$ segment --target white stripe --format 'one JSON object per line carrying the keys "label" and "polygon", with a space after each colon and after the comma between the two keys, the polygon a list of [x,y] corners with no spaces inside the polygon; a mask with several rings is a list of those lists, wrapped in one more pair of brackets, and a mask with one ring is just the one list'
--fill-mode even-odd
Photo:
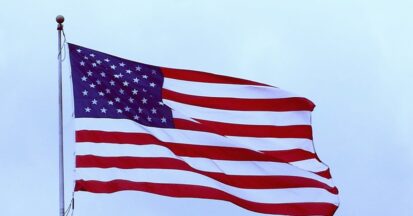
{"label": "white stripe", "polygon": [[175,110],[172,109],[172,114],[173,118],[177,118],[187,120],[194,122],[199,123],[199,122],[186,115],[179,111]]}
{"label": "white stripe", "polygon": [[323,189],[315,188],[299,188],[277,189],[242,189],[224,184],[208,177],[192,172],[176,170],[154,169],[124,169],[110,168],[106,169],[94,168],[79,168],[77,171],[77,179],[104,181],[109,181],[118,179],[127,180],[135,182],[148,182],[159,183],[182,184],[197,185],[204,186],[221,190],[243,199],[255,202],[264,203],[290,203],[313,202],[337,203],[337,195],[332,194]]}
{"label": "white stripe", "polygon": [[198,96],[217,97],[242,98],[256,99],[275,98],[281,98],[298,97],[296,95],[275,87],[265,86],[244,85],[228,84],[207,83],[187,81],[169,78],[164,77],[164,81],[163,88],[171,90],[180,93]]}
{"label": "white stripe", "polygon": [[173,109],[185,114],[186,116],[199,119],[206,120],[237,124],[252,125],[275,125],[279,126],[298,125],[311,125],[311,111],[294,111],[282,112],[260,111],[246,111],[224,110],[208,108],[190,105],[164,99],[163,102]]}
{"label": "white stripe", "polygon": [[308,160],[304,160],[292,162],[289,164],[291,164],[302,169],[304,169],[313,172],[319,172],[324,171],[328,169],[328,166],[322,163],[321,163],[316,159],[306,159]]}
{"label": "white stripe", "polygon": [[313,145],[311,140],[307,139],[293,138],[263,138],[249,137],[229,136],[225,136],[237,143],[241,143],[251,149],[259,151],[279,151],[286,150],[301,149],[313,153],[315,153]]}
{"label": "white stripe", "polygon": [[181,157],[174,154],[173,152],[166,148],[158,145],[144,145],[140,146],[136,145],[120,144],[112,144],[100,143],[98,144],[85,142],[76,144],[76,155],[92,155],[104,157],[137,157],[160,158],[171,158],[183,161],[192,167],[198,170],[203,171],[219,173],[224,173],[230,175],[245,175],[266,176],[270,175],[275,176],[295,176],[313,179],[326,184],[332,187],[334,186],[331,180],[322,177],[310,172],[299,169],[287,163],[252,161],[236,161],[214,160],[202,158]]}

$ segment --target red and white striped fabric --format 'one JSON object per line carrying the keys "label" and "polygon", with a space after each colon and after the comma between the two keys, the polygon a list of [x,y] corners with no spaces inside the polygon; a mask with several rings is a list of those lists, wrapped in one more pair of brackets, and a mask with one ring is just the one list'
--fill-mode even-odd
{"label": "red and white striped fabric", "polygon": [[163,102],[172,109],[175,128],[162,128],[146,126],[127,119],[91,118],[76,118],[76,188],[86,188],[89,193],[110,193],[128,190],[147,192],[172,197],[200,198],[227,201],[251,211],[268,214],[291,215],[333,215],[338,205],[338,191],[331,179],[328,167],[320,161],[315,152],[312,141],[311,114],[314,106],[311,101],[272,86],[241,79],[195,71],[161,68],[164,78],[162,92]]}

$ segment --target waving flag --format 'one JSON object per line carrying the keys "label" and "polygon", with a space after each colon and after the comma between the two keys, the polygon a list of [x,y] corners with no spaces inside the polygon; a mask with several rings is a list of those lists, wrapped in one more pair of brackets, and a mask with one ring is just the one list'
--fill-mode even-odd
{"label": "waving flag", "polygon": [[138,191],[173,197],[200,198],[227,201],[253,212],[288,215],[333,215],[338,205],[338,191],[332,182],[328,167],[320,161],[315,152],[312,141],[311,114],[314,106],[311,101],[274,87],[256,82],[208,73],[159,67],[131,61],[69,43],[75,109],[76,139],[76,191],[92,193],[99,195],[125,191]]}

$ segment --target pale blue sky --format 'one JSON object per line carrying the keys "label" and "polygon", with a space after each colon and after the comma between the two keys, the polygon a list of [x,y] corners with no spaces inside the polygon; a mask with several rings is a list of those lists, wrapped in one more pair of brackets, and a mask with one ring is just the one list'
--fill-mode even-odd
{"label": "pale blue sky", "polygon": [[[260,0],[148,1],[119,0],[115,1],[54,1],[50,0],[28,1],[0,1],[0,112],[3,116],[0,122],[0,156],[1,190],[0,199],[1,215],[9,216],[32,215],[52,216],[58,214],[57,64],[56,60],[57,44],[55,16],[62,13],[66,18],[65,27],[68,41],[138,61],[162,66],[200,70],[245,78],[268,83],[310,98],[317,106],[313,115],[315,145],[320,158],[330,166],[333,177],[340,190],[341,205],[336,215],[343,216],[352,215],[410,215],[413,210],[413,126],[413,107],[411,86],[413,82],[413,3],[409,1],[384,1],[362,0],[334,1],[311,0],[299,1]],[[139,192],[127,207],[140,209],[140,215],[151,215],[156,211],[159,215],[219,215],[223,212],[233,215],[257,215],[225,202],[167,198]],[[67,191],[72,190],[73,172],[73,134],[72,103],[68,61],[64,65],[66,168]],[[86,213],[93,203],[76,203]],[[187,211],[187,205],[199,209],[197,214]],[[116,215],[128,215],[126,208]],[[106,214],[113,215],[102,207]],[[72,195],[68,191],[67,200]]]}

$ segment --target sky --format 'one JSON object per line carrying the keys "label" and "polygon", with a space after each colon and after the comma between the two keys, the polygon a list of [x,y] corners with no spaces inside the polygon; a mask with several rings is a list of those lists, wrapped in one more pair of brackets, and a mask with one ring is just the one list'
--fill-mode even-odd
{"label": "sky", "polygon": [[[8,216],[33,215],[51,216],[58,214],[58,103],[56,14],[65,15],[65,29],[67,41],[137,61],[167,67],[193,69],[249,79],[270,84],[309,98],[317,105],[312,117],[315,145],[319,157],[330,167],[334,180],[340,191],[341,204],[335,215],[341,216],[356,215],[410,215],[413,210],[413,137],[413,108],[411,84],[413,80],[413,18],[411,1],[352,0],[344,1],[300,0],[292,1],[270,0],[207,0],[143,1],[133,0],[101,1],[1,0],[0,15],[0,108],[2,115],[0,122],[0,182],[1,188],[0,203],[1,215]],[[188,199],[174,199],[143,193],[134,193],[126,206],[140,210],[141,215],[184,215],[258,215],[226,202]],[[69,62],[67,58],[63,67],[64,105],[66,200],[70,199],[73,186],[73,154],[74,148],[73,107]],[[77,203],[76,209],[97,212],[101,215],[128,215],[127,209],[108,209],[103,205],[95,209],[96,202],[109,202],[103,198],[89,203]],[[187,210],[186,205],[200,210],[195,214]]]}

